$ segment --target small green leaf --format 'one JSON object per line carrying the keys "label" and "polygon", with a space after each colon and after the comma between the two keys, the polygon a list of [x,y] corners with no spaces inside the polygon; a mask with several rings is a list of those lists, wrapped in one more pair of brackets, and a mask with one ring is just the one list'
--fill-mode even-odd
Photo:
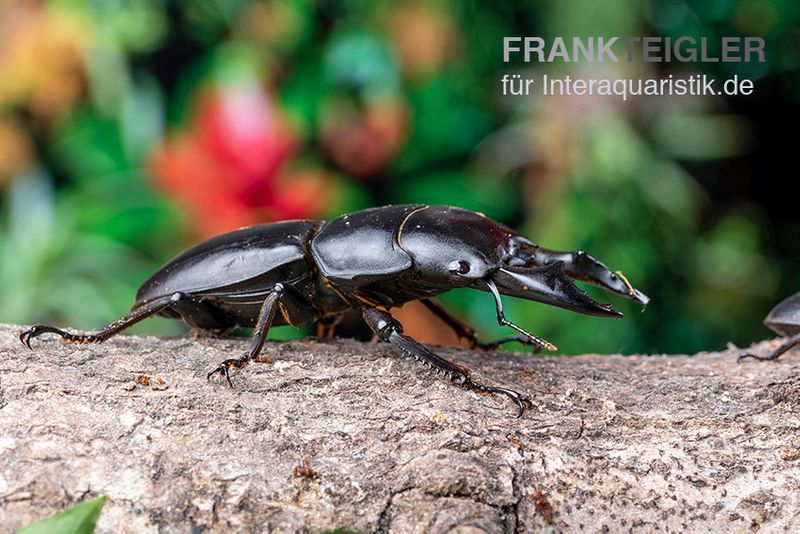
{"label": "small green leaf", "polygon": [[91,500],[80,503],[54,515],[36,522],[18,530],[16,534],[48,534],[52,533],[67,534],[92,534],[98,517],[107,498],[105,495]]}

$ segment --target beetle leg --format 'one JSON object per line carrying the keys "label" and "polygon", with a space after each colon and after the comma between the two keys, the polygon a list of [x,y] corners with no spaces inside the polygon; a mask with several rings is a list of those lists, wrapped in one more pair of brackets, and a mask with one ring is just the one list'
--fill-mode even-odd
{"label": "beetle leg", "polygon": [[557,347],[551,343],[528,332],[505,318],[500,292],[494,282],[490,278],[483,281],[488,287],[494,298],[495,302],[498,323],[503,326],[508,326],[515,330],[530,340],[528,344],[533,345],[540,349],[544,348],[550,351],[557,350]]}
{"label": "beetle leg", "polygon": [[470,371],[435,354],[426,347],[412,338],[403,334],[402,325],[392,317],[390,313],[371,307],[363,307],[362,312],[365,321],[380,340],[388,342],[398,349],[438,372],[442,372],[452,381],[465,388],[483,392],[506,395],[516,403],[519,410],[518,417],[522,416],[526,408],[532,406],[532,400],[512,390],[506,388],[486,385],[472,380]]}
{"label": "beetle leg", "polygon": [[740,354],[737,360],[738,361],[748,358],[765,361],[774,360],[797,345],[800,345],[800,334],[791,337],[783,343],[771,353],[767,355],[760,355],[747,351]]}
{"label": "beetle leg", "polygon": [[437,301],[432,299],[421,299],[420,302],[424,305],[435,315],[449,326],[456,334],[460,338],[465,339],[470,343],[470,347],[485,350],[495,350],[505,343],[516,342],[536,347],[538,351],[542,346],[525,336],[519,335],[505,336],[492,341],[486,342],[479,340],[479,334],[471,327],[455,316]]}
{"label": "beetle leg", "polygon": [[235,327],[226,327],[224,328],[197,328],[193,329],[190,333],[193,339],[198,340],[196,339],[207,338],[218,339],[227,337]]}
{"label": "beetle leg", "polygon": [[251,359],[255,359],[261,351],[266,340],[270,328],[274,320],[280,299],[285,292],[285,288],[283,284],[277,283],[268,294],[261,308],[254,330],[249,349],[244,356],[234,359],[228,359],[224,361],[206,376],[209,380],[214,374],[219,373],[225,378],[231,387],[233,386],[229,372],[230,367],[238,369],[246,365]]}
{"label": "beetle leg", "polygon": [[27,330],[21,332],[19,337],[22,343],[31,348],[30,340],[45,333],[53,333],[59,335],[68,343],[85,344],[102,342],[123,330],[146,318],[156,314],[179,303],[187,295],[177,292],[170,295],[166,295],[155,299],[141,306],[136,308],[126,315],[93,334],[76,334],[48,325],[35,325]]}
{"label": "beetle leg", "polygon": [[316,337],[326,339],[334,337],[335,333],[335,325],[329,325],[325,324],[320,320],[317,325]]}
{"label": "beetle leg", "polygon": [[598,286],[615,293],[628,297],[644,306],[648,304],[650,300],[646,295],[632,286],[621,272],[613,272],[604,264],[592,256],[583,251],[565,252],[538,247],[530,260],[534,265],[544,266],[561,261],[565,264],[566,273],[572,278]]}

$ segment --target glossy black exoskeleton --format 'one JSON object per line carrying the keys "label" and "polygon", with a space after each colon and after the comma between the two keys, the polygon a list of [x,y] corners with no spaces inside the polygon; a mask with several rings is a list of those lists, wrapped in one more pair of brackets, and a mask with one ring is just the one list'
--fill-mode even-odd
{"label": "glossy black exoskeleton", "polygon": [[[418,205],[398,205],[369,209],[341,216],[329,222],[307,220],[282,222],[241,229],[200,243],[172,259],[142,285],[130,313],[93,334],[73,334],[52,326],[35,325],[19,336],[29,348],[31,339],[47,332],[58,334],[68,342],[84,343],[101,342],[152,314],[175,318],[199,329],[219,331],[235,326],[255,328],[248,351],[242,358],[224,360],[209,376],[220,372],[230,383],[229,368],[240,368],[260,353],[272,325],[288,324],[299,327],[315,323],[328,335],[344,312],[356,308],[377,337],[447,376],[462,387],[506,395],[516,402],[521,416],[530,401],[518,392],[474,381],[468,369],[441,358],[405,334],[388,310],[409,301],[419,300],[475,347],[491,349],[511,340],[552,350],[556,347],[507,320],[503,312],[501,294],[542,302],[586,314],[619,318],[622,314],[591,299],[573,283],[573,279],[589,282],[644,304],[650,299],[630,285],[621,273],[613,273],[603,264],[584,252],[560,252],[542,248],[513,230],[476,213],[453,207]],[[451,315],[432,298],[460,286],[491,292],[499,324],[511,327],[519,334],[490,342],[480,342],[475,331]]]}
{"label": "glossy black exoskeleton", "polygon": [[759,360],[774,360],[797,345],[800,345],[800,293],[796,293],[778,304],[773,308],[764,320],[764,324],[778,335],[788,337],[788,339],[772,352],[767,355],[760,355],[749,352],[744,352],[739,356],[739,360],[747,358],[753,358]]}

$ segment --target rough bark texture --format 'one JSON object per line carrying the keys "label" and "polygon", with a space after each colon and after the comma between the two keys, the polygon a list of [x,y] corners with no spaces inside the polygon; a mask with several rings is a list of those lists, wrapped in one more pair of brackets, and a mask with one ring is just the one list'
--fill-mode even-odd
{"label": "rough bark texture", "polygon": [[[219,361],[242,353],[246,342],[237,340],[118,337],[98,347],[65,345],[51,337],[34,340],[34,353],[21,346],[16,326],[1,326],[0,331],[0,530],[8,531],[94,495],[110,497],[98,525],[101,532],[169,532],[249,530],[316,531],[338,528],[364,532],[526,532],[538,529],[636,531],[800,531],[800,350],[789,353],[776,362],[737,362],[734,351],[693,356],[620,356],[546,357],[440,349],[440,353],[467,364],[486,381],[525,390],[535,397],[536,407],[519,420],[508,399],[461,391],[386,346],[340,340],[269,343],[265,350],[274,363],[252,365],[234,375],[235,389],[205,376]],[[298,478],[307,464],[309,479]]]}

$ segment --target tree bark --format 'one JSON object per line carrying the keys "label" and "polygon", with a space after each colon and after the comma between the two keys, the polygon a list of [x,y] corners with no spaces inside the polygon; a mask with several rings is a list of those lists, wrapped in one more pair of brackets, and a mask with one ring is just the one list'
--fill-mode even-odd
{"label": "tree bark", "polygon": [[[436,352],[470,367],[477,379],[530,393],[536,406],[519,419],[510,400],[461,390],[384,344],[315,339],[267,344],[264,351],[273,363],[255,363],[233,375],[234,389],[217,376],[208,382],[205,375],[221,361],[244,353],[246,340],[117,337],[101,345],[74,346],[44,336],[33,341],[34,352],[19,344],[19,327],[0,325],[0,530],[9,531],[95,495],[109,496],[97,527],[100,532],[167,532],[257,530],[316,532],[336,528],[365,532],[528,532],[532,530],[585,531],[800,531],[800,351],[792,351],[775,362],[736,361],[736,350],[690,356],[609,356],[551,357],[439,347]],[[760,344],[758,351],[777,346],[774,341]]]}

